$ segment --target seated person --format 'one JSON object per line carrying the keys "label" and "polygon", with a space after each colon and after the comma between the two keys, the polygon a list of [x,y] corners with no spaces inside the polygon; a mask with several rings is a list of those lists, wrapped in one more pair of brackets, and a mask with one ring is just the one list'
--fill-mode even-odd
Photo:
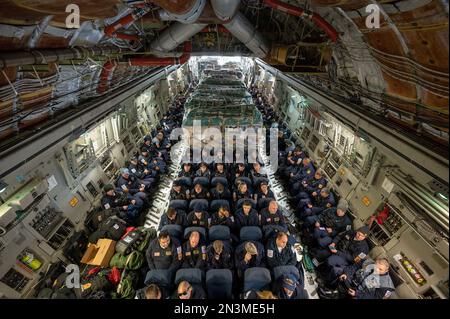
{"label": "seated person", "polygon": [[176,180],[173,183],[172,189],[170,193],[170,199],[175,200],[189,200],[189,191],[184,187],[180,181]]}
{"label": "seated person", "polygon": [[136,179],[138,182],[144,185],[146,190],[150,190],[155,181],[155,179],[151,171],[148,170],[147,167],[138,162],[138,158],[134,156],[130,158],[130,165],[129,163],[128,169],[132,176],[132,178]]}
{"label": "seated person", "polygon": [[211,226],[218,225],[222,225],[227,226],[232,230],[234,229],[235,225],[235,220],[234,218],[226,207],[220,207],[217,212],[213,214],[211,221]]}
{"label": "seated person", "polygon": [[192,167],[191,163],[183,163],[182,167],[182,171],[180,172],[178,177],[183,177],[194,178],[195,174],[192,168]]}
{"label": "seated person", "polygon": [[283,228],[287,231],[287,227],[283,213],[279,210],[277,201],[273,200],[269,203],[268,207],[261,210],[261,224],[262,226],[267,225],[277,225]]}
{"label": "seated person", "polygon": [[210,197],[210,194],[200,183],[196,183],[194,187],[190,193],[190,199],[207,199],[207,201]]}
{"label": "seated person", "polygon": [[369,253],[369,246],[367,242],[367,237],[369,233],[369,229],[366,225],[354,231],[349,231],[342,235],[336,237],[329,246],[329,256],[326,261],[326,265],[329,271],[327,280],[330,282],[336,282],[336,280],[343,272],[345,268],[351,266],[355,269],[359,269]]}
{"label": "seated person", "polygon": [[206,246],[200,242],[200,233],[196,231],[192,231],[189,235],[189,239],[183,246],[183,261],[182,268],[193,268],[204,269],[206,266]]}
{"label": "seated person", "polygon": [[220,177],[225,178],[228,180],[229,177],[227,172],[223,163],[217,163],[216,162],[214,171],[212,174],[212,178],[216,177]]}
{"label": "seated person", "polygon": [[138,182],[137,180],[133,179],[128,168],[122,168],[120,171],[121,175],[118,180],[116,186],[117,186],[117,190],[130,196],[136,196],[140,198],[142,200],[146,200],[147,196],[145,192],[145,185]]}
{"label": "seated person", "polygon": [[234,171],[233,180],[233,182],[240,177],[250,177],[250,175],[248,172],[244,163],[238,163]]}
{"label": "seated person", "polygon": [[265,181],[261,183],[259,188],[258,190],[254,195],[254,199],[257,203],[261,199],[266,198],[270,198],[274,199],[275,198],[274,193],[270,190],[267,182]]}
{"label": "seated person", "polygon": [[150,244],[147,250],[146,255],[147,262],[150,270],[161,269],[168,270],[173,273],[177,271],[181,265],[182,261],[182,248],[176,239],[170,237],[169,233],[162,231]]}
{"label": "seated person", "polygon": [[320,193],[320,192],[328,183],[325,177],[323,177],[323,171],[319,169],[315,173],[314,177],[310,179],[303,180],[300,188],[300,192],[293,198],[296,203],[303,199],[307,199],[316,198]]}
{"label": "seated person", "polygon": [[176,293],[174,294],[172,298],[175,299],[180,299],[184,300],[193,299],[206,299],[206,294],[204,290],[201,286],[197,285],[192,285],[188,282],[187,281],[183,281],[179,283]]}
{"label": "seated person", "polygon": [[363,264],[362,268],[355,272],[353,268],[350,270],[345,267],[343,274],[340,275],[339,280],[344,289],[348,296],[357,299],[388,299],[396,289],[389,274],[390,265],[387,259],[383,258],[378,258],[375,262],[368,258]]}
{"label": "seated person", "polygon": [[298,206],[296,211],[298,214],[300,219],[305,219],[311,216],[318,215],[328,208],[335,206],[335,200],[334,196],[329,189],[325,187],[320,191],[320,195],[317,198],[314,203],[309,200],[301,200]]}
{"label": "seated person", "polygon": [[209,228],[211,224],[211,219],[209,215],[206,211],[204,211],[197,209],[193,209],[195,210],[188,214],[187,219],[187,227],[200,227]]}
{"label": "seated person", "polygon": [[332,243],[334,238],[338,235],[344,232],[351,230],[352,226],[352,220],[347,216],[346,212],[348,208],[348,204],[346,200],[341,200],[336,208],[330,208],[326,210],[319,216],[315,215],[307,218],[305,223],[309,225],[315,221],[314,226],[314,238],[317,242],[320,247],[325,248]]}
{"label": "seated person", "polygon": [[209,181],[211,174],[211,173],[206,163],[201,163],[198,170],[196,172],[195,177],[204,177],[208,179]]}
{"label": "seated person", "polygon": [[250,174],[253,181],[255,181],[256,178],[267,178],[267,175],[262,167],[260,163],[256,162],[257,163],[253,163],[252,168]]}
{"label": "seated person", "polygon": [[229,245],[225,245],[222,241],[217,240],[210,244],[207,248],[207,270],[214,269],[228,269],[232,270],[234,266],[233,264],[232,251],[231,247]]}
{"label": "seated person", "polygon": [[158,157],[153,157],[149,163],[149,168],[154,171],[155,171],[157,175],[160,174],[165,174],[166,170],[166,163],[162,158]]}
{"label": "seated person", "polygon": [[245,201],[242,206],[242,208],[236,211],[235,216],[235,221],[236,227],[239,231],[242,227],[251,226],[259,226],[260,223],[259,216],[256,210],[252,208],[252,203],[249,201]]}
{"label": "seated person", "polygon": [[292,173],[291,172],[291,177],[289,181],[289,185],[291,186],[291,194],[295,194],[301,190],[302,184],[303,181],[312,179],[314,177],[315,173],[315,168],[310,158],[308,157],[307,157],[303,159],[301,168],[299,170],[296,174]]}
{"label": "seated person", "polygon": [[252,199],[252,195],[248,188],[248,186],[245,182],[241,182],[237,184],[237,189],[233,194],[233,201],[236,202],[240,200],[241,199]]}
{"label": "seated person", "polygon": [[275,282],[273,290],[275,295],[280,299],[308,299],[308,295],[304,288],[302,288],[295,275],[290,274],[288,275],[283,275]]}
{"label": "seated person", "polygon": [[243,278],[245,271],[249,268],[256,267],[260,267],[262,264],[264,253],[264,249],[262,248],[260,243],[252,242],[253,241],[248,241],[241,244],[236,248],[235,255],[235,263],[237,274],[239,278]]}
{"label": "seated person", "polygon": [[230,200],[231,198],[231,194],[229,190],[225,188],[223,184],[219,183],[218,182],[215,188],[211,190],[211,198],[214,199],[221,199]]}
{"label": "seated person", "polygon": [[169,225],[178,225],[184,228],[187,224],[187,220],[186,215],[184,211],[177,211],[176,209],[169,207],[166,213],[167,214],[162,215],[160,221],[158,229],[159,232],[164,226]]}
{"label": "seated person", "polygon": [[143,203],[139,198],[135,197],[130,198],[125,194],[120,195],[115,192],[115,188],[112,184],[108,184],[104,186],[104,194],[101,200],[101,205],[103,209],[114,209],[120,212],[119,216],[122,218],[127,219],[127,221],[132,221],[136,219],[139,215],[139,211],[142,207]]}
{"label": "seated person", "polygon": [[288,237],[286,233],[282,232],[278,232],[276,237],[269,239],[266,248],[266,257],[268,268],[272,271],[275,267],[282,266],[293,265],[294,267],[297,263],[297,258],[293,248],[288,242]]}
{"label": "seated person", "polygon": [[282,176],[287,179],[288,179],[292,176],[294,176],[301,166],[303,159],[305,155],[300,146],[297,146],[292,153],[293,154],[288,154],[287,158],[286,165],[282,171]]}
{"label": "seated person", "polygon": [[135,299],[168,299],[168,292],[164,289],[162,289],[155,284],[150,284],[149,286],[136,291],[136,294]]}

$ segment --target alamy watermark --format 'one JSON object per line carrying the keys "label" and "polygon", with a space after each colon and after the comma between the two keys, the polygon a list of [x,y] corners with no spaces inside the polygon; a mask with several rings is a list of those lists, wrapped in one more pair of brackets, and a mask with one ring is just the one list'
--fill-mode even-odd
{"label": "alamy watermark", "polygon": [[[262,162],[261,154],[267,156],[274,171],[278,168],[278,128],[271,128],[268,135],[266,128],[244,127],[227,127],[223,131],[216,127],[210,127],[203,129],[200,120],[195,120],[192,127],[175,128],[171,133],[170,140],[178,140],[181,136],[181,141],[176,144],[171,150],[171,157],[175,158],[177,150],[184,144],[192,149],[192,157],[190,152],[186,152],[182,160],[183,163],[199,163],[203,162],[208,164],[213,163],[246,163],[250,164]],[[267,147],[267,143],[266,139],[269,134],[269,143],[270,155],[266,153]]]}
{"label": "alamy watermark", "polygon": [[66,17],[65,23],[66,25],[66,28],[71,29],[76,29],[80,28],[80,9],[78,5],[76,4],[70,4],[66,6],[65,12],[70,14]]}
{"label": "alamy watermark", "polygon": [[366,6],[365,11],[365,12],[370,14],[366,17],[365,24],[368,29],[379,29],[380,27],[380,7],[376,4],[370,4]]}

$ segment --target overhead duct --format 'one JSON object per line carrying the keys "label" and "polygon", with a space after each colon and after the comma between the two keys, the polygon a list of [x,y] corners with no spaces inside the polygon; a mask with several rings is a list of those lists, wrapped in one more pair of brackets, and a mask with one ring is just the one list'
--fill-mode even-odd
{"label": "overhead duct", "polygon": [[160,19],[164,21],[177,21],[186,24],[190,24],[195,22],[199,18],[202,13],[207,1],[205,0],[174,0],[170,1],[164,0],[153,0],[149,1],[159,6],[163,9],[159,13]]}
{"label": "overhead duct", "polygon": [[235,16],[229,23],[225,24],[225,27],[229,30],[232,35],[238,39],[248,47],[257,57],[261,58],[265,58],[269,54],[270,50],[268,45],[265,40],[262,36],[242,13],[238,12]]}
{"label": "overhead duct", "polygon": [[335,28],[322,17],[316,13],[311,12],[303,9],[283,2],[278,0],[264,0],[264,4],[265,4],[276,10],[289,14],[300,17],[305,17],[311,19],[320,29],[324,31],[333,42],[336,42],[339,36],[339,35]]}
{"label": "overhead duct", "polygon": [[177,22],[172,25],[161,34],[158,39],[153,41],[150,46],[153,51],[166,52],[171,51],[183,43],[189,40],[193,36],[198,33],[206,27],[207,27],[207,24],[184,24]]}
{"label": "overhead duct", "polygon": [[91,47],[87,49],[79,47],[74,47],[74,48],[47,50],[37,50],[14,52],[4,52],[0,53],[0,69],[25,65],[46,64],[55,62],[66,61],[74,59],[84,60],[85,59],[99,56],[119,53],[123,50],[117,47]]}
{"label": "overhead duct", "polygon": [[160,58],[152,56],[148,57],[131,58],[125,61],[118,62],[114,60],[105,62],[103,66],[102,71],[99,78],[99,83],[97,89],[97,93],[102,94],[109,90],[109,84],[110,78],[119,64],[126,64],[130,66],[139,67],[149,67],[166,66],[184,64],[189,60],[192,49],[192,46],[190,42],[185,42],[183,54],[179,57],[170,57]]}
{"label": "overhead duct", "polygon": [[241,0],[210,0],[212,6],[215,13],[217,17],[224,21],[228,21],[232,19],[234,17],[238,10]]}

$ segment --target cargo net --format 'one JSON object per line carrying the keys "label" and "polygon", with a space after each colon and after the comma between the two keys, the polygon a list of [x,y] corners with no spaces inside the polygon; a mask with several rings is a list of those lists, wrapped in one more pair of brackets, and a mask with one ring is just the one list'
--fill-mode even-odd
{"label": "cargo net", "polygon": [[186,128],[193,125],[195,121],[201,121],[201,126],[220,126],[224,127],[231,126],[257,126],[262,125],[262,115],[255,106],[251,95],[248,91],[243,82],[232,76],[218,76],[217,75],[207,77],[200,82],[196,90],[186,102],[186,112],[183,124]]}

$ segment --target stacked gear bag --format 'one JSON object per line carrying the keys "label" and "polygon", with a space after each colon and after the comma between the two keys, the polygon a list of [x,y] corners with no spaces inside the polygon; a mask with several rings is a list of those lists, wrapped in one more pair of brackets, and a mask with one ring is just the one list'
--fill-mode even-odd
{"label": "stacked gear bag", "polygon": [[145,264],[145,252],[151,240],[156,238],[157,233],[155,228],[147,228],[142,227],[131,230],[126,234],[122,238],[116,245],[116,253],[113,257],[110,263],[110,267],[115,267],[123,271],[120,282],[117,288],[116,293],[112,298],[130,299],[134,298],[139,280],[140,276],[139,271]]}
{"label": "stacked gear bag", "polygon": [[97,243],[98,239],[110,239],[116,241],[120,240],[120,239],[126,231],[127,227],[127,223],[123,220],[116,216],[110,216],[104,221],[100,224],[97,230],[92,233],[89,237],[89,243]]}

